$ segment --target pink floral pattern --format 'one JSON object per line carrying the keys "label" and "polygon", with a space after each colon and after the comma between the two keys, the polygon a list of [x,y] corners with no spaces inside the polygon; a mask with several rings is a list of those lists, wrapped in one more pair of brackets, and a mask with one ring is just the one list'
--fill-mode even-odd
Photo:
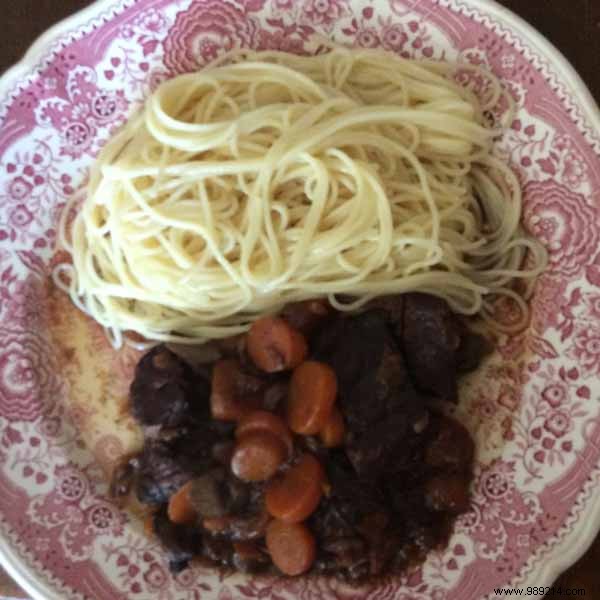
{"label": "pink floral pattern", "polygon": [[164,63],[172,72],[186,72],[196,70],[223,52],[236,47],[252,47],[256,42],[259,28],[258,24],[251,15],[246,14],[241,8],[219,0],[208,0],[210,1],[192,3],[189,10],[179,13],[174,25],[164,43]]}
{"label": "pink floral pattern", "polygon": [[[2,344],[0,351],[0,414],[7,419],[17,421],[32,421],[42,412],[50,412],[52,408],[52,399],[61,392],[60,379],[57,373],[56,363],[53,361],[51,347],[43,337],[30,331],[16,330],[0,326],[0,337]],[[46,405],[40,406],[41,398],[47,401]]]}
{"label": "pink floral pattern", "polygon": [[[170,600],[260,598],[311,600],[472,600],[514,580],[550,584],[533,576],[562,538],[586,528],[597,494],[596,476],[600,455],[596,381],[600,372],[600,268],[598,203],[600,138],[585,121],[581,105],[554,73],[554,66],[510,28],[496,21],[479,0],[439,0],[363,2],[339,0],[113,0],[110,10],[89,23],[77,25],[43,59],[13,90],[0,96],[0,465],[0,536],[14,547],[38,580],[66,599],[89,595],[100,600],[125,597]],[[172,577],[158,544],[142,535],[139,519],[111,503],[106,495],[107,476],[117,459],[131,448],[136,436],[122,411],[137,353],[129,349],[114,354],[100,329],[75,310],[49,282],[49,271],[64,257],[53,255],[57,219],[66,201],[84,184],[93,157],[109,136],[160,82],[176,73],[194,71],[228,49],[242,46],[305,53],[320,51],[320,36],[332,36],[340,43],[363,47],[382,47],[406,57],[447,59],[489,67],[501,76],[517,105],[517,114],[498,145],[498,154],[513,164],[524,191],[524,223],[548,248],[552,265],[536,284],[530,329],[516,336],[499,336],[496,354],[465,382],[460,416],[476,437],[479,450],[471,510],[461,518],[447,548],[430,554],[424,564],[404,575],[358,589],[325,577],[292,579],[232,577],[197,566]],[[468,69],[460,69],[456,78],[477,93],[484,94],[487,80]],[[516,316],[512,303],[499,303],[497,316],[509,325]],[[507,106],[499,106],[489,120],[504,116]]]}
{"label": "pink floral pattern", "polygon": [[42,100],[36,110],[36,115],[40,125],[60,131],[62,140],[61,153],[76,159],[84,153],[94,154],[99,148],[98,129],[112,123],[114,128],[123,121],[118,119],[127,107],[123,91],[109,92],[98,89],[96,72],[89,67],[79,66],[69,72],[66,87],[68,99],[52,98]]}
{"label": "pink floral pattern", "polygon": [[574,336],[574,345],[571,350],[570,353],[580,364],[585,374],[600,374],[600,327],[589,326],[579,329]]}
{"label": "pink floral pattern", "polygon": [[323,27],[324,31],[329,32],[341,18],[349,14],[349,9],[347,0],[304,0],[302,11],[302,17],[314,27]]}
{"label": "pink floral pattern", "polygon": [[550,262],[553,270],[564,275],[576,275],[591,257],[598,244],[598,230],[587,225],[597,221],[600,216],[597,209],[589,205],[585,197],[575,193],[568,187],[548,181],[543,183],[533,182],[526,185],[524,192],[527,201],[524,211],[524,221],[530,231],[546,244],[550,254]]}

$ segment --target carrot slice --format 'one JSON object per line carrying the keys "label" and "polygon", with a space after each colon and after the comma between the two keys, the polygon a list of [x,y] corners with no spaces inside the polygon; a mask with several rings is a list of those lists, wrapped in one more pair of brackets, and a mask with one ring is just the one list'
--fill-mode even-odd
{"label": "carrot slice", "polygon": [[334,407],[332,410],[327,422],[321,431],[320,436],[324,446],[330,448],[334,448],[343,445],[346,430],[343,416],[338,408]]}
{"label": "carrot slice", "polygon": [[260,382],[256,379],[242,373],[240,364],[235,359],[219,360],[213,367],[210,402],[213,419],[228,421],[238,421],[247,414],[259,408],[262,403],[259,392]]}
{"label": "carrot slice", "polygon": [[147,537],[151,537],[154,536],[155,531],[154,530],[154,517],[155,517],[154,513],[150,513],[145,517],[144,522],[144,531]]}
{"label": "carrot slice", "polygon": [[307,435],[313,435],[319,433],[326,424],[332,411],[337,393],[337,380],[334,370],[324,363],[313,361],[306,361],[294,370],[291,381],[287,409],[287,421],[290,429],[296,433]]}
{"label": "carrot slice", "polygon": [[304,360],[308,351],[306,340],[302,334],[290,326],[284,319],[276,317],[263,317],[253,323],[248,333],[247,340],[247,351],[256,366],[263,371],[271,373],[294,368]]}
{"label": "carrot slice", "polygon": [[298,463],[290,468],[284,475],[270,483],[266,490],[265,497],[265,502],[267,510],[272,516],[288,523],[297,523],[304,520],[313,513],[321,500],[325,478],[324,470],[317,459],[312,454],[304,454]]}
{"label": "carrot slice", "polygon": [[168,517],[173,522],[179,524],[188,524],[192,523],[196,520],[197,515],[190,498],[191,482],[187,482],[175,493],[170,497],[167,510]]}
{"label": "carrot slice", "polygon": [[267,549],[275,566],[283,573],[290,576],[299,575],[309,570],[316,558],[316,543],[313,535],[306,525],[300,523],[290,524],[274,519],[267,527],[266,536],[266,543]]}
{"label": "carrot slice", "polygon": [[240,480],[251,482],[265,481],[271,478],[284,461],[287,454],[286,448],[280,438],[267,431],[250,431],[239,438],[231,462],[231,470]]}
{"label": "carrot slice", "polygon": [[236,430],[235,435],[238,439],[250,432],[263,431],[269,432],[279,438],[284,444],[288,453],[288,458],[293,453],[293,438],[287,426],[281,418],[270,412],[266,411],[254,411],[241,419]]}

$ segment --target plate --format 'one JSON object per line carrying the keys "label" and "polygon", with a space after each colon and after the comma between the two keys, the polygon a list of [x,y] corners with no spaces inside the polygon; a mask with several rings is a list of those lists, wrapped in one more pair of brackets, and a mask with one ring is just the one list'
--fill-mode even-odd
{"label": "plate", "polygon": [[[170,600],[247,598],[464,600],[495,597],[494,588],[546,586],[585,551],[600,527],[600,202],[600,115],[587,89],[562,56],[531,28],[502,7],[485,0],[137,0],[103,0],[50,30],[0,82],[0,515],[0,562],[35,599],[129,598]],[[49,271],[61,258],[55,251],[57,216],[69,197],[84,184],[89,167],[100,147],[160,82],[177,73],[196,69],[225,49],[238,46],[308,52],[317,48],[320,34],[349,45],[380,46],[405,56],[484,64],[500,76],[518,104],[517,116],[498,146],[498,152],[511,162],[524,187],[524,225],[548,247],[551,266],[537,284],[529,329],[521,335],[500,338],[495,355],[463,385],[459,415],[476,437],[478,450],[471,509],[459,521],[447,549],[431,553],[424,564],[400,578],[382,579],[377,586],[354,588],[327,578],[248,578],[195,567],[172,578],[156,543],[144,537],[137,514],[121,510],[107,498],[106,474],[115,460],[137,442],[136,432],[126,412],[127,387],[137,356],[133,350],[113,352],[99,327],[85,319],[50,282]],[[498,315],[508,323],[514,316],[507,305]],[[473,78],[465,83],[476,89],[485,83]]]}

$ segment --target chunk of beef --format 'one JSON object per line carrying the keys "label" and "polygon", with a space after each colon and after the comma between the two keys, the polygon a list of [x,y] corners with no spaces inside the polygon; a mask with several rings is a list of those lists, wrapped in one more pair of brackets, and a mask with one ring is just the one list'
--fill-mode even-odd
{"label": "chunk of beef", "polygon": [[245,509],[249,501],[249,487],[226,472],[224,468],[217,467],[191,480],[190,500],[200,518],[211,518],[222,517],[231,513],[240,513]]}
{"label": "chunk of beef", "polygon": [[434,511],[447,512],[454,514],[460,514],[468,509],[470,500],[469,493],[469,480],[459,475],[439,475],[429,480],[426,485],[425,492],[426,505]]}
{"label": "chunk of beef", "polygon": [[358,536],[336,536],[325,540],[322,544],[322,549],[336,557],[339,566],[349,566],[366,553],[366,545],[363,539]]}
{"label": "chunk of beef", "polygon": [[201,475],[215,465],[216,461],[214,457],[213,448],[222,438],[222,435],[214,428],[213,423],[205,422],[196,425],[196,426],[183,429],[181,435],[171,440],[168,445],[173,455],[184,470],[195,475]]}
{"label": "chunk of beef", "polygon": [[397,444],[399,440],[406,432],[406,420],[403,415],[398,415],[399,423],[383,420],[361,435],[350,434],[346,450],[349,458],[358,476],[369,476],[376,477],[383,471],[390,451]]}
{"label": "chunk of beef", "polygon": [[403,334],[404,308],[404,304],[405,294],[392,295],[379,297],[371,301],[368,305],[369,309],[377,309],[383,311],[386,320],[393,335],[398,343],[401,342]]}
{"label": "chunk of beef", "polygon": [[264,537],[266,529],[271,518],[264,507],[236,517],[231,521],[229,532],[228,532],[232,540],[241,541],[249,541],[258,539]]}
{"label": "chunk of beef", "polygon": [[233,547],[230,541],[222,537],[217,537],[205,536],[203,548],[203,555],[217,565],[227,567],[231,565],[233,556]]}
{"label": "chunk of beef", "polygon": [[184,467],[170,445],[161,441],[147,441],[138,458],[139,462],[136,485],[136,495],[140,502],[150,504],[161,504],[167,502],[170,496],[192,477],[192,473]]}
{"label": "chunk of beef", "polygon": [[210,341],[200,345],[178,344],[172,343],[166,344],[166,348],[173,353],[190,367],[195,370],[201,373],[205,373],[205,367],[220,359],[224,354],[217,341]]}
{"label": "chunk of beef", "polygon": [[335,370],[338,382],[340,404],[349,429],[355,433],[366,431],[381,420],[398,412],[405,413],[410,420],[423,413],[422,404],[412,384],[401,353],[388,328],[385,315],[382,311],[377,310],[350,317],[339,318],[329,327],[325,328],[316,341],[314,354],[316,359],[329,363]]}
{"label": "chunk of beef", "polygon": [[265,389],[270,382],[265,374],[261,374],[251,365],[245,364],[235,359],[226,359],[217,362],[213,367],[212,372],[210,401],[211,411],[213,419],[229,422],[238,421],[248,412],[262,408]]}
{"label": "chunk of beef", "polygon": [[155,514],[153,521],[153,530],[165,549],[168,557],[170,569],[174,574],[186,568],[192,558],[201,552],[202,548],[202,540],[201,531],[197,528],[186,525],[178,525],[170,521],[166,513],[165,506]]}
{"label": "chunk of beef", "polygon": [[415,293],[405,295],[403,338],[404,353],[409,369],[417,387],[423,391],[449,401],[455,402],[457,398],[457,381],[458,351],[460,344],[460,323],[444,301],[433,296]]}
{"label": "chunk of beef", "polygon": [[432,420],[433,435],[427,446],[424,457],[426,464],[432,467],[458,473],[467,473],[471,471],[475,450],[473,439],[464,426],[454,419],[441,415],[435,415]]}
{"label": "chunk of beef", "polygon": [[493,348],[490,342],[483,336],[473,332],[465,331],[462,336],[460,345],[458,349],[457,358],[457,369],[462,373],[471,372],[477,368],[485,356],[491,353]]}
{"label": "chunk of beef", "polygon": [[191,480],[191,485],[189,495],[191,504],[200,518],[211,518],[224,516],[227,512],[226,500],[223,491],[223,485],[226,474],[224,468],[217,468],[209,471],[200,476]]}
{"label": "chunk of beef", "polygon": [[291,326],[307,337],[311,336],[319,326],[323,324],[332,313],[331,307],[326,299],[316,299],[287,304],[281,312],[281,317],[287,321]]}
{"label": "chunk of beef", "polygon": [[289,380],[275,380],[266,387],[263,396],[263,400],[262,402],[264,410],[275,412],[283,406],[288,395],[289,387]]}
{"label": "chunk of beef", "polygon": [[322,333],[315,346],[316,358],[330,363],[338,376],[339,400],[349,431],[347,449],[348,456],[358,474],[362,477],[377,477],[385,468],[391,451],[397,455],[402,448],[402,440],[418,431],[426,413],[423,401],[415,390],[405,365],[403,357],[389,329],[385,313],[379,309],[339,319]]}
{"label": "chunk of beef", "polygon": [[204,419],[208,414],[209,384],[205,379],[194,375],[189,366],[164,346],[160,345],[154,348],[141,359],[136,368],[135,377],[130,388],[130,402],[132,414],[142,425],[153,426],[176,427]]}

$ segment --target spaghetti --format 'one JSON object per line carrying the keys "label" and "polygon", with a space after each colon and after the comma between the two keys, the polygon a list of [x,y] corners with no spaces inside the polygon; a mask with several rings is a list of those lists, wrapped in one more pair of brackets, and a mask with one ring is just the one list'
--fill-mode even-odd
{"label": "spaghetti", "polygon": [[[245,331],[254,319],[294,301],[326,295],[338,309],[353,310],[378,295],[420,291],[443,297],[458,313],[492,318],[494,299],[507,295],[521,308],[523,326],[527,317],[526,296],[533,280],[546,264],[544,249],[520,230],[521,191],[514,173],[491,152],[501,126],[489,126],[485,115],[507,97],[495,76],[480,70],[490,83],[484,99],[454,82],[455,65],[407,60],[384,52],[335,48],[328,53],[310,57],[274,52],[235,51],[197,73],[182,75],[162,84],[147,101],[143,112],[132,119],[103,149],[92,171],[86,197],[72,224],[67,226],[69,209],[64,212],[60,241],[71,254],[72,264],[60,264],[54,276],[79,306],[110,331],[115,346],[122,344],[124,331],[134,331],[148,339],[196,343]],[[524,294],[513,291],[515,278],[526,282]]]}

